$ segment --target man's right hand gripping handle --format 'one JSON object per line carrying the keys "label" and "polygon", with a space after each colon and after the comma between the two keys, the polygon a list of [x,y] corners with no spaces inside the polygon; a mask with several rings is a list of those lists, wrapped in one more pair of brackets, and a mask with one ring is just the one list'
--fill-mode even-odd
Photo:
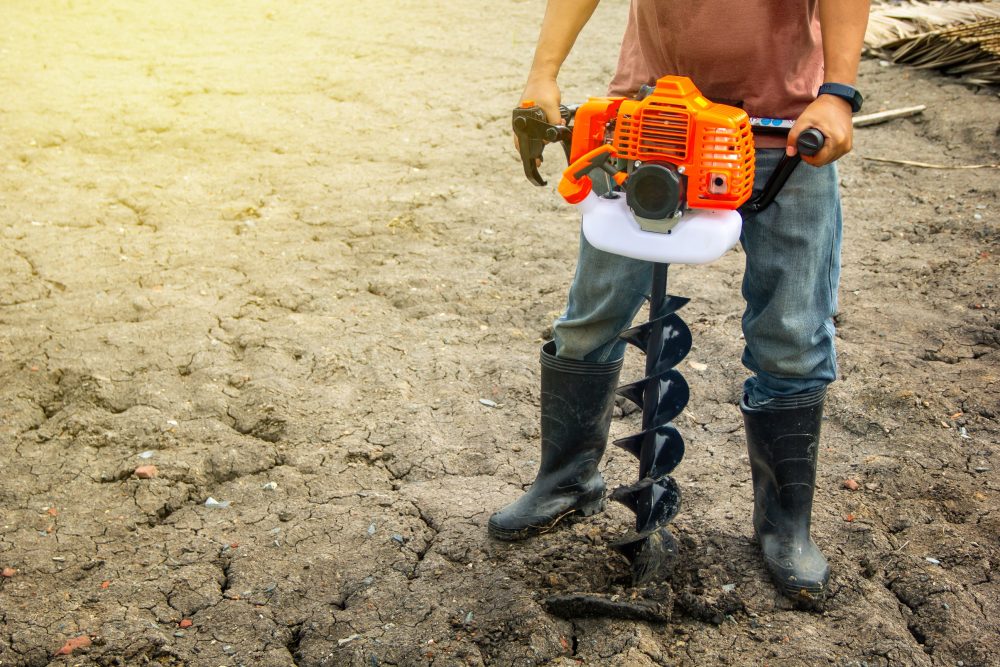
{"label": "man's right hand gripping handle", "polygon": [[573,116],[572,111],[560,104],[561,95],[557,84],[551,80],[533,80],[529,78],[518,107],[514,110],[512,122],[515,138],[515,145],[519,152],[526,177],[534,184],[541,186],[546,184],[539,174],[537,167],[541,164],[545,144],[562,141],[568,158],[572,132],[565,126]]}
{"label": "man's right hand gripping handle", "polygon": [[573,133],[565,124],[572,116],[572,110],[561,106],[561,124],[552,124],[547,121],[545,112],[531,101],[527,100],[513,111],[512,124],[515,135],[515,144],[519,151],[526,177],[535,185],[543,186],[547,183],[541,177],[537,168],[542,161],[544,148],[547,143],[561,142],[568,158]]}

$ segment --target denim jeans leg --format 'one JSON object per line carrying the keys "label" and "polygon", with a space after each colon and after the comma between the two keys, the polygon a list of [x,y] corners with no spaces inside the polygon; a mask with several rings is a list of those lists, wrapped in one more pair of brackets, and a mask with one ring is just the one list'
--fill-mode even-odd
{"label": "denim jeans leg", "polygon": [[616,337],[629,326],[651,290],[652,263],[632,259],[598,250],[591,245],[581,233],[579,255],[575,276],[569,293],[566,310],[554,323],[553,330],[557,357],[593,362],[603,362],[616,360],[624,356],[626,343]]}
{"label": "denim jeans leg", "polygon": [[[752,406],[759,406],[773,399],[814,391],[832,382],[836,376],[833,317],[837,309],[842,221],[836,164],[817,168],[803,163],[799,165],[772,205],[758,214],[745,213],[741,241],[747,258],[742,290],[747,306],[742,320],[745,343],[742,363],[755,374],[743,386]],[[762,185],[777,163],[784,151],[771,149],[757,151],[757,184]]]}

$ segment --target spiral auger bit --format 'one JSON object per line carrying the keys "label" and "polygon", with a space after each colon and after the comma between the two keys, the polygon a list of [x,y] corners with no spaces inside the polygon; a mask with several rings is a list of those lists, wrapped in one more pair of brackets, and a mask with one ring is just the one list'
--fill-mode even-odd
{"label": "spiral auger bit", "polygon": [[684,457],[684,439],[673,423],[689,401],[689,387],[676,366],[690,352],[692,340],[691,331],[676,312],[688,302],[687,298],[665,295],[667,264],[653,264],[653,290],[650,301],[649,321],[620,333],[620,337],[646,354],[645,375],[641,380],[620,386],[618,394],[642,407],[642,431],[613,441],[615,445],[633,454],[639,462],[638,480],[633,484],[616,488],[611,497],[633,511],[636,516],[634,530],[610,546],[630,561],[633,586],[642,586],[654,580],[670,566],[677,551],[675,541],[667,526],[679,511],[681,493],[678,485],[670,474]]}

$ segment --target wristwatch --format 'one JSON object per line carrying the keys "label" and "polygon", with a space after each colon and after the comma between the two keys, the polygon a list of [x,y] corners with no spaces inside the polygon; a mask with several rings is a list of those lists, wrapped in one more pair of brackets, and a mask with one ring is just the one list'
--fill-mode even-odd
{"label": "wristwatch", "polygon": [[819,88],[817,96],[827,94],[841,98],[847,101],[851,106],[853,114],[857,112],[861,109],[863,101],[863,97],[859,91],[854,87],[850,85],[838,83],[824,83]]}

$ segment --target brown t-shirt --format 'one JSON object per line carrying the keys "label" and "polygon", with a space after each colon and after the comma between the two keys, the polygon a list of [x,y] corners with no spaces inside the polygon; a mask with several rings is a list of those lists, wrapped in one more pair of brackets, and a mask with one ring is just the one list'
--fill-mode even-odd
{"label": "brown t-shirt", "polygon": [[[752,116],[795,119],[814,98],[823,78],[823,61],[817,0],[632,0],[616,73],[609,86],[609,95],[633,96],[642,84],[653,83],[660,76],[670,74],[688,76],[706,97],[713,101],[740,105]],[[757,146],[783,146],[784,137],[756,137]]]}

